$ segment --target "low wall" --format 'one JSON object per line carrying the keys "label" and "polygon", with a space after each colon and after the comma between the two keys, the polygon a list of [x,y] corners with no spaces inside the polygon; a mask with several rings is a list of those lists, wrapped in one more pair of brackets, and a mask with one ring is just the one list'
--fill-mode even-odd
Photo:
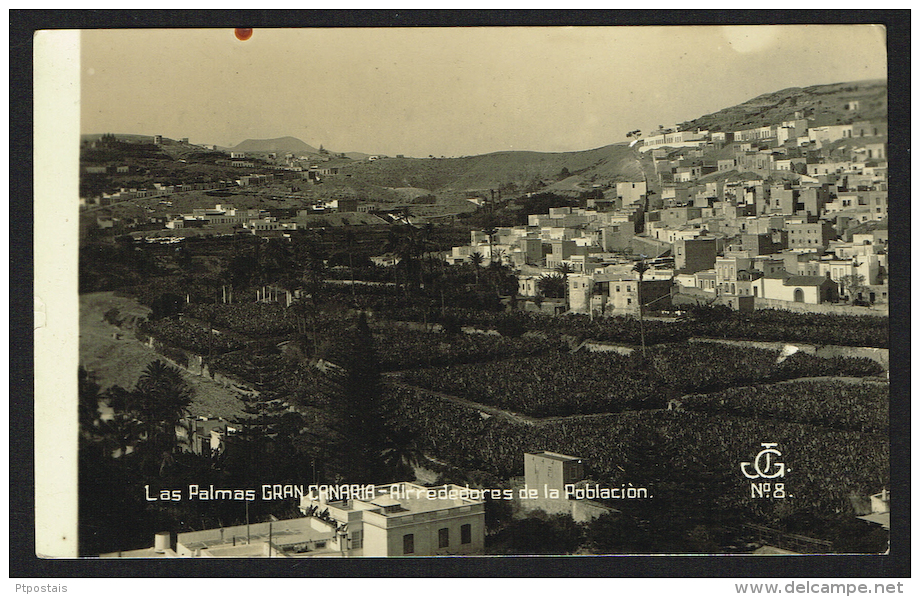
{"label": "low wall", "polygon": [[889,316],[888,305],[877,305],[870,307],[861,307],[850,305],[828,303],[816,304],[799,303],[774,299],[754,298],[755,309],[779,309],[791,311],[824,314]]}
{"label": "low wall", "polygon": [[624,355],[631,355],[635,350],[635,348],[624,346],[609,344],[593,341],[588,341],[583,344],[584,348],[590,352],[615,352]]}
{"label": "low wall", "polygon": [[868,347],[858,347],[836,346],[830,345],[817,348],[815,354],[820,357],[827,358],[839,357],[860,358],[868,358],[881,364],[886,371],[890,371],[889,360],[889,350],[887,349]]}
{"label": "low wall", "polygon": [[691,338],[688,342],[708,342],[753,348],[758,348],[776,351],[781,351],[784,346],[788,344],[794,345],[802,352],[824,358],[842,357],[855,358],[867,358],[877,362],[887,371],[889,370],[889,349],[870,347],[856,347],[832,345],[825,345],[819,346],[811,344],[795,342],[776,342],[695,338]]}
{"label": "low wall", "polygon": [[591,500],[559,499],[540,498],[531,500],[518,500],[517,503],[526,511],[542,510],[548,514],[570,514],[576,522],[585,523],[609,513],[616,513],[620,511]]}
{"label": "low wall", "polygon": [[[888,304],[877,304],[870,307],[862,307],[844,304],[827,303],[817,304],[799,303],[775,299],[768,299],[760,297],[753,297],[755,309],[772,309],[821,314],[889,316]],[[675,305],[692,304],[696,302],[723,304],[728,300],[736,297],[732,295],[717,295],[713,292],[708,292],[698,288],[680,286],[674,299]]]}
{"label": "low wall", "polygon": [[[154,336],[149,336],[144,344],[156,352],[171,364],[192,374],[209,379],[228,389],[232,390],[240,394],[256,398],[260,392],[249,386],[247,382],[236,378],[228,374],[217,371],[211,372],[201,355],[171,345],[158,340]],[[185,362],[179,362],[176,357],[180,354],[184,356]]]}
{"label": "low wall", "polygon": [[783,347],[789,344],[796,346],[802,352],[808,354],[816,355],[817,346],[811,344],[795,342],[784,342],[780,341],[776,342],[766,341],[738,340],[733,340],[713,338],[690,338],[687,342],[699,342],[714,343],[751,348],[757,348],[776,351],[781,351]]}
{"label": "low wall", "polygon": [[227,374],[217,371],[210,373],[208,365],[204,365],[202,368],[201,376],[206,377],[226,388],[241,394],[253,397],[259,396],[260,392],[250,387],[246,383]]}

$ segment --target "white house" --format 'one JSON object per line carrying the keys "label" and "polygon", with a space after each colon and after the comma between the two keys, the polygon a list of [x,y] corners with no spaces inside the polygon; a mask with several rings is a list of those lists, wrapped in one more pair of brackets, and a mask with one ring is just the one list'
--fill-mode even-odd
{"label": "white house", "polygon": [[300,510],[305,512],[314,511],[324,512],[341,528],[347,524],[346,551],[349,556],[370,556],[375,557],[398,556],[467,555],[483,553],[485,530],[485,499],[491,499],[480,490],[449,484],[430,488],[406,482],[379,486],[364,496],[343,499],[331,492],[324,492],[320,488],[301,498]]}

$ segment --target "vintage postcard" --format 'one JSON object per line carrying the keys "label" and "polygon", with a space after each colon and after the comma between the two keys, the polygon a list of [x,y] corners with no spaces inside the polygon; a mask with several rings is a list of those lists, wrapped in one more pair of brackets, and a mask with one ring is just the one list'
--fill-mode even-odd
{"label": "vintage postcard", "polygon": [[[889,263],[889,158],[888,100],[890,96],[886,28],[872,23],[848,25],[117,29],[41,32],[34,42],[47,70],[36,74],[36,94],[77,98],[52,115],[36,114],[37,148],[57,144],[55,122],[75,120],[59,170],[72,177],[65,207],[35,198],[37,268],[52,273],[36,285],[37,397],[37,445],[70,451],[63,474],[42,475],[61,456],[36,450],[38,490],[71,482],[78,497],[70,512],[38,499],[37,514],[75,520],[69,534],[39,532],[38,556],[91,558],[307,558],[667,555],[872,555],[889,554],[893,512],[905,498],[892,483],[891,430],[890,280],[901,273]],[[55,397],[75,392],[76,410],[57,410]],[[77,89],[55,80],[55,70],[77,74]],[[76,351],[46,352],[70,341]],[[53,442],[72,431],[75,444]]]}

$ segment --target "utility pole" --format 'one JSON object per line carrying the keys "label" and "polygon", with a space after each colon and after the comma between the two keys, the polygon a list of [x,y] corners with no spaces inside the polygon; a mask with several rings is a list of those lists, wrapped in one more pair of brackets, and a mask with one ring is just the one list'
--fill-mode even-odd
{"label": "utility pole", "polygon": [[485,231],[488,235],[490,252],[489,250],[489,261],[490,265],[495,261],[494,257],[493,240],[494,235],[498,232],[496,228],[491,228]]}
{"label": "utility pole", "polygon": [[644,330],[643,308],[642,297],[642,285],[644,274],[649,268],[648,264],[645,263],[645,257],[643,254],[640,260],[632,269],[638,273],[639,279],[637,285],[637,292],[639,312],[640,334],[643,362],[646,358],[646,346]]}

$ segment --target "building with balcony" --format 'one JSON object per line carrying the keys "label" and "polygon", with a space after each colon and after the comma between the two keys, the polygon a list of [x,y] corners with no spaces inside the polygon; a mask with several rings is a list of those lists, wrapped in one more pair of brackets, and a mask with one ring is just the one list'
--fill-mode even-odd
{"label": "building with balcony", "polygon": [[[640,283],[636,273],[604,272],[597,272],[587,275],[572,274],[568,276],[569,300],[571,313],[597,313],[601,315],[639,315],[640,297]],[[669,271],[666,279],[652,279],[652,269],[641,282],[641,296],[642,312],[665,310],[671,309],[672,279],[673,271]]]}

